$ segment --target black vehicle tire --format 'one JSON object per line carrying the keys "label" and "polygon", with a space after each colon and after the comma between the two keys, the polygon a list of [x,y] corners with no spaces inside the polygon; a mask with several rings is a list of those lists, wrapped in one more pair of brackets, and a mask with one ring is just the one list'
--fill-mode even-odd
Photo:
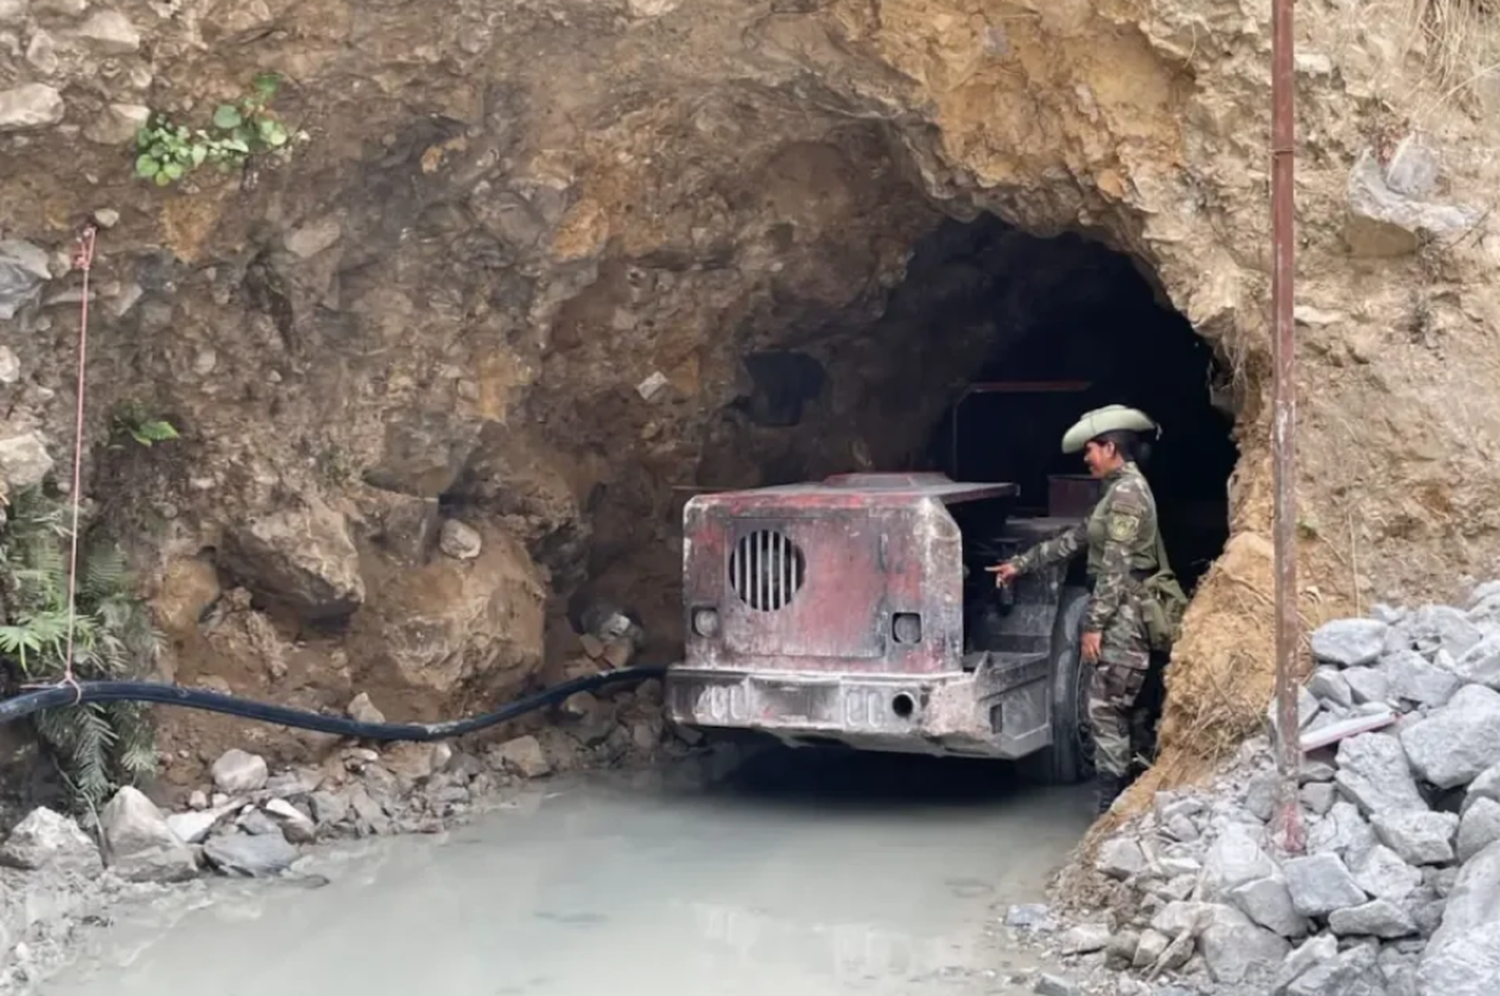
{"label": "black vehicle tire", "polygon": [[1050,706],[1053,742],[1050,746],[1020,761],[1021,770],[1029,779],[1049,784],[1073,784],[1093,777],[1093,746],[1087,715],[1087,697],[1089,670],[1080,660],[1081,627],[1089,596],[1088,590],[1077,587],[1065,587],[1060,596],[1052,640]]}

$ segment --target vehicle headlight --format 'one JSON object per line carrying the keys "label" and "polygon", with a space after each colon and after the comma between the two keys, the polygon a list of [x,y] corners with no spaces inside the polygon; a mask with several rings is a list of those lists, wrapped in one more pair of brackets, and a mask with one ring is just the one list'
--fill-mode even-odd
{"label": "vehicle headlight", "polygon": [[719,619],[717,611],[711,608],[701,608],[694,611],[692,619],[693,630],[699,636],[709,638],[716,636],[719,631]]}

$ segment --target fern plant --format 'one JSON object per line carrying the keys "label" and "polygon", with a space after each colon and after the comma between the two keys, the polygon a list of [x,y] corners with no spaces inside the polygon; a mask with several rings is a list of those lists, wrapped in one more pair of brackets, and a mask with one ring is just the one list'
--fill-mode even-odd
{"label": "fern plant", "polygon": [[[64,546],[69,537],[60,506],[32,488],[14,497],[0,541],[0,657],[5,658],[13,683],[46,683],[61,680],[66,672],[68,628],[67,565]],[[148,713],[139,703],[91,702],[37,713],[33,721],[35,731],[56,762],[71,795],[71,804],[79,816],[89,820],[120,784],[129,784],[156,770],[155,740]],[[123,554],[114,546],[98,543],[80,558],[73,627],[73,671],[79,680],[137,678],[148,671],[159,652],[160,640],[141,601],[133,597]]]}

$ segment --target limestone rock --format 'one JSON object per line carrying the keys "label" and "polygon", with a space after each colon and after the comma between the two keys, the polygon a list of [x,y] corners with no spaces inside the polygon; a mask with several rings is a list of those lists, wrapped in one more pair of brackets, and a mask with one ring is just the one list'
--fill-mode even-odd
{"label": "limestone rock", "polygon": [[0,91],[0,133],[49,127],[62,121],[65,114],[65,105],[59,90],[45,84],[31,83]]}
{"label": "limestone rock", "polygon": [[1375,834],[1354,805],[1341,801],[1334,804],[1328,815],[1309,831],[1308,848],[1311,853],[1331,853],[1341,858],[1350,865],[1357,864],[1376,842]]}
{"label": "limestone rock", "polygon": [[326,217],[308,223],[287,236],[285,242],[287,250],[299,258],[308,259],[335,245],[342,237],[342,225],[336,217]]}
{"label": "limestone rock", "polygon": [[1381,669],[1370,667],[1354,667],[1343,671],[1342,676],[1350,691],[1352,701],[1356,704],[1387,702],[1391,694],[1390,682],[1386,673]]}
{"label": "limestone rock", "polygon": [[1363,665],[1376,661],[1383,652],[1388,625],[1373,619],[1343,619],[1330,621],[1317,628],[1311,635],[1312,652],[1317,659],[1348,667]]}
{"label": "limestone rock", "polygon": [[1377,899],[1363,905],[1333,911],[1328,918],[1330,929],[1339,936],[1372,936],[1389,939],[1403,937],[1417,932],[1411,917],[1389,900]]}
{"label": "limestone rock", "polygon": [[1427,781],[1441,788],[1453,788],[1467,784],[1488,768],[1500,762],[1500,693],[1479,685],[1468,685],[1457,691],[1447,706],[1426,719],[1401,728],[1399,737],[1414,770]]}
{"label": "limestone rock", "polygon": [[231,796],[248,794],[264,787],[269,775],[268,766],[264,758],[238,749],[231,749],[219,757],[210,768],[216,789]]}
{"label": "limestone rock", "polygon": [[1272,983],[1272,992],[1281,993],[1292,983],[1316,966],[1333,960],[1338,954],[1338,940],[1330,935],[1325,934],[1309,939],[1293,950],[1285,957]]}
{"label": "limestone rock", "polygon": [[128,786],[119,790],[101,812],[100,819],[108,856],[108,864],[115,873],[129,881],[182,881],[197,876],[197,864],[193,852],[172,831],[159,809],[139,790]]}
{"label": "limestone rock", "polygon": [[351,701],[346,710],[348,716],[358,722],[370,724],[383,724],[387,721],[385,715],[374,706],[367,692],[362,692]]}
{"label": "limestone rock", "polygon": [[1466,612],[1450,606],[1440,605],[1426,605],[1416,610],[1406,627],[1413,645],[1420,654],[1431,656],[1442,650],[1456,658],[1461,657],[1483,638],[1483,631],[1470,620]]}
{"label": "limestone rock", "polygon": [[1115,837],[1108,840],[1100,847],[1095,864],[1096,868],[1105,875],[1120,880],[1128,879],[1146,868],[1146,858],[1140,847],[1136,842],[1125,837]]}
{"label": "limestone rock", "polygon": [[1334,854],[1319,854],[1288,860],[1283,867],[1294,908],[1299,915],[1306,917],[1323,917],[1336,910],[1364,904],[1369,898],[1359,887],[1342,861]]}
{"label": "limestone rock", "polygon": [[290,844],[311,843],[316,839],[316,826],[310,817],[284,799],[272,799],[265,804],[264,811],[279,824],[282,834]]}
{"label": "limestone rock", "polygon": [[0,439],[0,482],[13,491],[33,486],[43,482],[54,466],[52,458],[41,438],[35,433],[26,433],[21,435]]}
{"label": "limestone rock", "polygon": [[102,53],[118,55],[134,53],[139,49],[141,40],[139,33],[125,14],[109,10],[101,10],[89,16],[78,30],[79,36],[89,42],[93,48]]}
{"label": "limestone rock", "polygon": [[1414,780],[1402,742],[1382,732],[1373,732],[1352,737],[1341,744],[1338,755],[1339,770],[1335,778],[1339,788],[1367,814],[1407,811],[1426,811],[1428,807],[1421,795]]}
{"label": "limestone rock", "polygon": [[540,744],[534,736],[527,735],[516,738],[498,746],[493,752],[496,762],[506,770],[527,778],[537,778],[551,773],[551,766],[546,757]]}
{"label": "limestone rock", "polygon": [[1371,819],[1377,838],[1410,865],[1436,864],[1452,860],[1454,856],[1453,839],[1459,825],[1459,817],[1449,812],[1396,812],[1377,816]]}
{"label": "limestone rock", "polygon": [[151,109],[145,105],[112,103],[83,130],[85,137],[95,143],[106,145],[123,145],[134,142],[141,128],[149,122]]}
{"label": "limestone rock", "polygon": [[443,522],[440,538],[440,548],[445,555],[460,560],[473,560],[479,556],[482,548],[482,539],[478,532],[465,524],[455,519],[448,519]]}
{"label": "limestone rock", "polygon": [[1346,238],[1356,256],[1383,256],[1400,255],[1414,251],[1420,238],[1451,236],[1470,228],[1479,220],[1480,213],[1472,208],[1414,199],[1398,193],[1387,186],[1378,159],[1367,149],[1360,156],[1350,173],[1348,187],[1350,217],[1346,232]]}
{"label": "limestone rock", "polygon": [[1107,924],[1082,924],[1063,933],[1058,940],[1060,950],[1066,954],[1086,954],[1102,950],[1110,943],[1112,932]]}
{"label": "limestone rock", "polygon": [[1303,936],[1308,932],[1306,920],[1296,913],[1284,878],[1279,872],[1275,875],[1245,883],[1233,889],[1229,894],[1230,900],[1253,921],[1283,937],[1296,938]]}
{"label": "limestone rock", "polygon": [[50,277],[47,253],[30,242],[13,240],[0,240],[0,320],[11,320],[20,309],[38,297],[42,286]]}
{"label": "limestone rock", "polygon": [[1267,981],[1290,951],[1290,946],[1285,939],[1246,920],[1236,923],[1217,923],[1205,929],[1199,938],[1199,945],[1210,975],[1217,983],[1229,985]]}
{"label": "limestone rock", "polygon": [[211,839],[204,847],[205,857],[216,867],[227,874],[249,877],[263,877],[276,875],[287,869],[298,858],[298,851],[280,833],[259,835],[229,834]]}
{"label": "limestone rock", "polygon": [[1435,707],[1445,705],[1462,684],[1459,678],[1454,674],[1431,665],[1416,653],[1408,651],[1387,656],[1382,662],[1382,668],[1389,683],[1390,695],[1416,705]]}
{"label": "limestone rock", "polygon": [[1344,949],[1329,958],[1313,965],[1286,988],[1285,996],[1382,996],[1383,982],[1377,963],[1377,957],[1371,947],[1361,945]]}
{"label": "limestone rock", "polygon": [[269,599],[288,604],[310,621],[345,617],[365,601],[365,586],[360,574],[358,553],[350,537],[344,516],[314,497],[303,508],[273,513],[229,531],[227,566],[249,586]]}
{"label": "limestone rock", "polygon": [[1492,844],[1465,864],[1449,896],[1441,925],[1431,938],[1422,958],[1418,972],[1421,993],[1445,996],[1490,996],[1494,991],[1494,980],[1500,977],[1500,844]]}
{"label": "limestone rock", "polygon": [[1275,866],[1248,829],[1240,826],[1230,826],[1224,830],[1208,851],[1205,866],[1207,879],[1223,892],[1229,892],[1246,883],[1266,878],[1275,874]]}
{"label": "limestone rock", "polygon": [[1410,895],[1423,881],[1422,871],[1408,864],[1394,851],[1382,844],[1377,844],[1351,869],[1355,882],[1367,893],[1373,897],[1398,902]]}
{"label": "limestone rock", "polygon": [[93,874],[102,868],[101,857],[95,843],[69,818],[45,807],[39,807],[30,812],[11,832],[0,849],[0,864],[27,870],[52,868]]}
{"label": "limestone rock", "polygon": [[18,24],[26,18],[30,4],[30,0],[0,0],[0,25],[9,25]]}
{"label": "limestone rock", "polygon": [[213,828],[233,811],[232,807],[172,814],[166,817],[167,825],[179,839],[188,844],[196,844],[204,842]]}
{"label": "limestone rock", "polygon": [[1460,821],[1456,849],[1459,862],[1467,862],[1490,845],[1500,839],[1500,802],[1481,796],[1465,809]]}
{"label": "limestone rock", "polygon": [[1308,686],[1310,691],[1320,699],[1331,704],[1346,708],[1353,705],[1352,693],[1348,683],[1337,668],[1320,667],[1314,674]]}
{"label": "limestone rock", "polygon": [[1462,681],[1474,683],[1493,688],[1500,687],[1500,633],[1494,633],[1486,636],[1462,655],[1453,660],[1450,666],[1452,673]]}

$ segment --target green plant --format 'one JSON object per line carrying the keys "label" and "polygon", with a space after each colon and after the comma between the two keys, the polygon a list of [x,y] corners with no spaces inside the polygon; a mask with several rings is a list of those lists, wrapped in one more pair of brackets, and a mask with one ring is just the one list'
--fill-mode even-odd
{"label": "green plant", "polygon": [[[46,683],[63,679],[66,670],[69,623],[66,542],[69,538],[62,507],[33,488],[14,495],[0,543],[0,654],[11,682]],[[153,730],[147,712],[140,703],[89,702],[39,713],[33,721],[34,730],[59,767],[78,815],[88,819],[120,784],[127,784],[155,771],[157,762]],[[115,546],[100,544],[89,549],[79,565],[73,623],[73,669],[78,679],[119,679],[142,676],[154,665],[161,641],[142,603],[132,595],[123,555]]]}
{"label": "green plant", "polygon": [[286,126],[268,106],[280,87],[280,77],[273,73],[261,73],[255,77],[251,92],[236,102],[219,104],[215,110],[208,128],[191,129],[173,122],[161,112],[154,113],[137,135],[135,171],[139,178],[151,180],[159,186],[167,186],[208,162],[227,172],[242,167],[251,156],[284,149],[293,137]]}
{"label": "green plant", "polygon": [[157,443],[181,438],[178,431],[170,421],[150,412],[138,402],[125,402],[119,408],[112,419],[116,434],[127,435],[141,445],[149,447]]}

